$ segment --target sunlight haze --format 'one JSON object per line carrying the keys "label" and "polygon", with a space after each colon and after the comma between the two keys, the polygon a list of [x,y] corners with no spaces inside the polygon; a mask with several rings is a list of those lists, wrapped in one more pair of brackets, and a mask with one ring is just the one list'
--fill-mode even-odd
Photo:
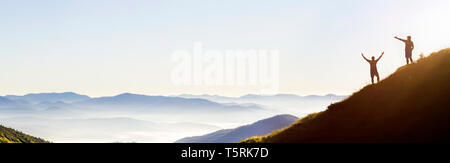
{"label": "sunlight haze", "polygon": [[226,96],[239,96],[247,94],[259,94],[258,89],[244,86],[174,86],[171,81],[171,73],[174,65],[171,61],[171,54],[178,49],[192,49],[194,42],[201,41],[206,49],[228,50],[233,49],[278,49],[280,53],[279,93],[291,93],[300,95],[336,93],[344,95],[355,91],[370,82],[368,64],[361,58],[360,53],[364,53],[367,57],[378,56],[385,50],[385,54],[378,64],[380,77],[385,78],[400,66],[405,64],[403,43],[394,39],[394,35],[403,38],[410,34],[415,45],[412,58],[417,59],[420,53],[427,54],[450,46],[450,12],[448,8],[450,0],[390,0],[368,1],[349,0],[337,1],[311,1],[289,0],[278,1],[260,0],[241,1],[237,0],[221,1],[194,0],[190,1],[174,0],[163,1],[141,0],[64,0],[60,1],[44,0],[0,0],[0,95],[36,93],[43,92],[74,92],[94,97],[115,95],[127,92],[152,95],[205,94],[218,94]]}

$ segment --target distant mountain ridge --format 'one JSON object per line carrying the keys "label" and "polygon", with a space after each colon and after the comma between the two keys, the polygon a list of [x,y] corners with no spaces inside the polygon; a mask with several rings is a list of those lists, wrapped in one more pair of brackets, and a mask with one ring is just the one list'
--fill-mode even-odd
{"label": "distant mountain ridge", "polygon": [[62,93],[35,93],[27,94],[23,96],[11,95],[3,96],[11,100],[26,100],[26,101],[34,103],[47,101],[48,102],[60,102],[69,103],[90,99],[90,97],[85,95],[82,95],[71,92],[66,92]]}
{"label": "distant mountain ridge", "polygon": [[0,96],[0,103],[19,101],[23,102],[40,103],[73,103],[75,102],[82,103],[85,101],[96,102],[100,102],[100,101],[112,103],[113,99],[124,101],[125,100],[137,102],[142,102],[143,99],[155,102],[161,99],[165,98],[169,100],[181,100],[181,98],[188,99],[194,99],[198,102],[209,103],[205,100],[216,102],[223,100],[245,100],[258,99],[262,100],[271,99],[289,99],[293,100],[308,99],[341,99],[347,97],[346,95],[341,95],[329,94],[321,96],[322,95],[313,95],[301,96],[293,94],[286,94],[264,95],[249,94],[238,97],[231,97],[216,95],[211,95],[205,94],[201,95],[183,94],[176,96],[159,96],[145,95],[129,93],[124,93],[114,96],[105,96],[96,98],[92,98],[86,95],[83,95],[72,92],[65,92],[61,93],[32,93],[21,96],[17,95],[12,95]]}
{"label": "distant mountain ridge", "polygon": [[244,103],[258,104],[270,106],[276,106],[274,105],[283,106],[294,106],[303,103],[303,104],[314,105],[325,103],[336,102],[340,101],[348,97],[347,95],[341,95],[329,94],[321,96],[322,95],[313,95],[301,96],[293,94],[286,94],[264,95],[248,94],[243,96],[237,97],[230,97],[215,95],[208,95],[206,94],[202,95],[198,95],[182,94],[174,97],[193,98],[199,98],[221,103],[231,103],[246,104]]}
{"label": "distant mountain ridge", "polygon": [[0,96],[0,105],[8,104],[15,103],[13,101],[7,98],[3,97]]}
{"label": "distant mountain ridge", "polygon": [[255,136],[267,134],[273,131],[287,126],[296,121],[298,118],[291,115],[286,114],[282,115],[279,115],[258,121],[254,123],[236,128],[232,129],[227,129],[221,130],[208,134],[201,136],[197,136],[184,138],[176,141],[175,143],[232,143],[237,142],[241,140]]}
{"label": "distant mountain ridge", "polygon": [[[282,114],[286,113],[297,114],[301,114],[315,108],[320,108],[335,101],[339,101],[348,96],[341,96],[330,94],[323,96],[316,95],[300,96],[292,94],[260,95],[250,94],[239,97],[229,97],[214,95],[195,95],[185,94],[177,96],[157,96],[125,93],[114,96],[109,96],[92,98],[88,96],[70,92],[62,93],[37,93],[27,94],[23,96],[11,95],[0,97],[0,110],[17,111],[47,111],[53,114],[60,114],[79,111],[106,111],[106,110],[118,112],[128,111],[135,112],[191,112],[189,113],[208,111],[213,111],[236,112],[247,111],[278,112],[275,114]],[[301,106],[302,109],[294,109],[295,106]]]}
{"label": "distant mountain ridge", "polygon": [[72,104],[82,106],[92,106],[96,107],[100,106],[111,107],[133,107],[156,108],[160,108],[167,109],[165,108],[176,109],[191,108],[195,108],[195,110],[200,110],[204,109],[229,111],[234,110],[238,111],[243,110],[262,109],[256,105],[247,106],[239,105],[232,105],[222,104],[204,99],[198,98],[184,98],[180,97],[158,96],[153,96],[134,94],[129,93],[125,93],[116,96],[93,98],[84,101],[80,101]]}
{"label": "distant mountain ridge", "polygon": [[225,100],[225,99],[229,100],[238,99],[263,99],[276,98],[295,99],[305,99],[324,98],[344,98],[349,96],[347,95],[338,95],[334,94],[318,95],[311,95],[301,96],[293,94],[281,94],[269,95],[265,95],[249,94],[237,97],[231,97],[216,95],[202,94],[202,95],[182,94],[176,96],[176,97],[191,98],[196,98],[211,99],[215,99],[219,100],[220,99]]}

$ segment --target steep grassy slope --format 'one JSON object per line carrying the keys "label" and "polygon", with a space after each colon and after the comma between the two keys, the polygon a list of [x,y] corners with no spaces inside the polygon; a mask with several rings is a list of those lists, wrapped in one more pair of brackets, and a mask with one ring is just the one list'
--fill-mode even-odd
{"label": "steep grassy slope", "polygon": [[31,136],[28,135],[10,128],[5,127],[0,125],[0,143],[49,143],[49,142],[42,139]]}
{"label": "steep grassy slope", "polygon": [[401,67],[394,73],[379,83],[374,85],[369,85],[360,90],[341,102],[330,105],[326,111],[309,115],[286,128],[274,132],[268,135],[260,137],[254,137],[243,142],[437,142],[450,141],[450,49],[444,49],[418,61],[417,63]]}

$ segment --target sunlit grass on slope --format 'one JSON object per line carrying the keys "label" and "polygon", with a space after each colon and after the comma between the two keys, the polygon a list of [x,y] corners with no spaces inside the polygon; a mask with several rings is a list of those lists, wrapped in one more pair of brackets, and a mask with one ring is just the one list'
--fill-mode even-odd
{"label": "sunlit grass on slope", "polygon": [[5,127],[0,125],[0,143],[49,143],[48,141],[28,135],[10,128]]}
{"label": "sunlit grass on slope", "polygon": [[243,141],[247,143],[264,142],[264,143],[283,142],[425,142],[450,141],[450,49],[446,49],[433,53],[429,56],[418,60],[417,63],[400,67],[397,71],[377,84],[366,86],[341,102],[330,105],[326,111],[312,114],[283,129],[278,130],[270,134],[263,136],[251,138]]}

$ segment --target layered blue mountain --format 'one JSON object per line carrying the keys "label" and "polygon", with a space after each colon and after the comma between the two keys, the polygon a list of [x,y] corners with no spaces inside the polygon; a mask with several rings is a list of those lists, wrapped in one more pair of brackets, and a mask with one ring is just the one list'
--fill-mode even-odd
{"label": "layered blue mountain", "polygon": [[0,97],[0,105],[7,105],[15,103],[14,102],[6,98],[2,97]]}
{"label": "layered blue mountain", "polygon": [[207,109],[211,111],[246,111],[256,109],[262,109],[256,105],[247,105],[223,104],[215,102],[210,101],[205,99],[195,98],[183,98],[179,97],[157,96],[151,96],[135,94],[128,93],[124,93],[116,96],[106,97],[92,98],[87,100],[74,103],[73,104],[78,106],[85,107],[93,107],[116,108],[132,108],[149,110],[154,109],[181,110],[189,111],[202,110]]}
{"label": "layered blue mountain", "polygon": [[2,97],[0,97],[0,108],[2,108],[10,106],[15,106],[16,104],[15,102],[6,98]]}
{"label": "layered blue mountain", "polygon": [[295,100],[299,101],[306,100],[341,100],[349,96],[344,95],[341,95],[329,94],[321,96],[320,95],[316,95],[300,96],[293,94],[284,94],[268,95],[264,95],[248,94],[243,96],[237,97],[229,97],[214,95],[210,95],[206,94],[200,95],[182,94],[177,97],[190,98],[198,98],[207,99],[213,101],[223,102],[238,101],[244,101],[265,100]]}
{"label": "layered blue mountain", "polygon": [[0,107],[17,108],[31,108],[39,110],[51,109],[54,110],[60,108],[69,108],[88,109],[92,108],[99,109],[105,108],[106,109],[126,109],[131,110],[135,109],[154,110],[178,110],[183,109],[187,111],[203,110],[206,109],[213,111],[221,110],[224,111],[246,111],[256,109],[262,109],[257,105],[249,105],[223,104],[210,101],[205,99],[195,98],[169,97],[170,96],[152,96],[126,93],[115,96],[94,98],[70,92],[63,93],[49,93],[29,94],[22,96],[12,95],[8,95],[0,98]]}
{"label": "layered blue mountain", "polygon": [[3,111],[27,111],[28,109],[28,103],[23,101],[19,101],[11,100],[7,98],[3,97],[0,96],[0,110]]}
{"label": "layered blue mountain", "polygon": [[232,143],[241,141],[241,140],[255,136],[264,135],[270,133],[275,130],[283,128],[288,126],[299,119],[293,115],[283,114],[284,115],[279,115],[258,121],[252,124],[243,126],[237,128],[220,130],[212,133],[201,136],[187,137],[176,141],[175,143]]}
{"label": "layered blue mountain", "polygon": [[91,98],[85,95],[82,95],[71,92],[65,92],[63,93],[36,93],[24,95],[25,96],[9,95],[5,96],[5,98],[7,98],[11,100],[24,100],[31,103],[50,102],[57,102],[70,103],[89,99]]}

